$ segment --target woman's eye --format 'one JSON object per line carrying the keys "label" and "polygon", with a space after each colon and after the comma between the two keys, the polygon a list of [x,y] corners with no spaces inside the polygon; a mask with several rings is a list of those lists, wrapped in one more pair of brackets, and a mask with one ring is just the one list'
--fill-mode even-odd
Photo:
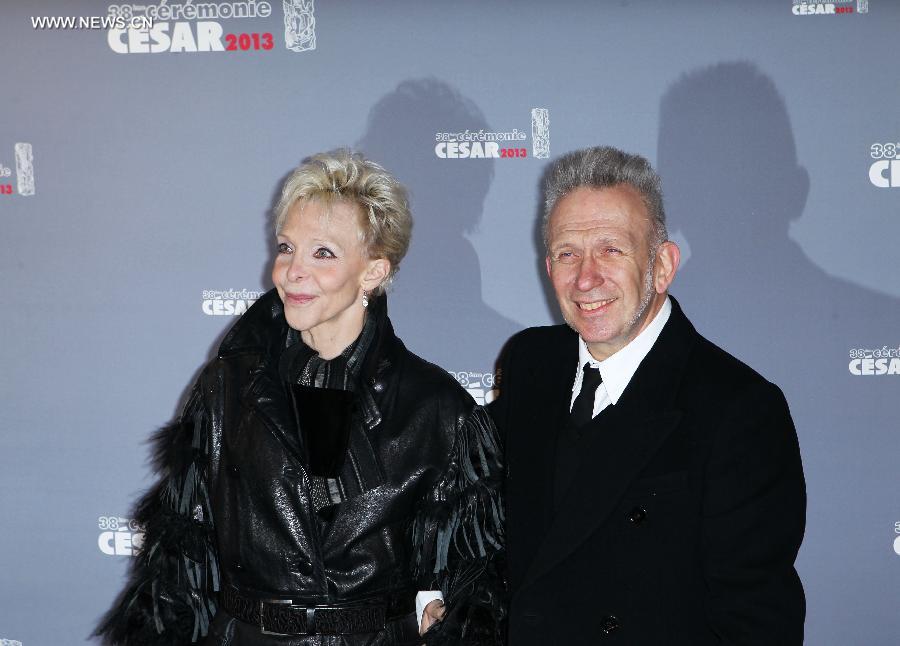
{"label": "woman's eye", "polygon": [[333,252],[329,249],[324,247],[320,247],[312,254],[316,258],[334,258],[335,256]]}
{"label": "woman's eye", "polygon": [[283,242],[278,244],[277,248],[278,254],[287,254],[293,252],[289,244]]}

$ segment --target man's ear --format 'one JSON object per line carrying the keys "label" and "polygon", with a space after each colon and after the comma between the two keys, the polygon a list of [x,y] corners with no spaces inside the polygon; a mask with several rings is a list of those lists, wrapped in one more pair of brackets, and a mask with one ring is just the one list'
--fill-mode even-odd
{"label": "man's ear", "polygon": [[545,255],[545,264],[548,277],[552,278],[551,273],[551,260],[548,254],[546,257]]}
{"label": "man's ear", "polygon": [[663,294],[667,292],[669,287],[673,281],[680,263],[680,250],[674,242],[670,241],[666,241],[659,246],[656,253],[656,260],[653,271],[653,282],[655,290],[658,294]]}
{"label": "man's ear", "polygon": [[383,283],[390,273],[391,265],[389,261],[385,258],[378,258],[376,259],[371,259],[367,262],[367,266],[362,279],[362,288],[367,291],[371,291]]}

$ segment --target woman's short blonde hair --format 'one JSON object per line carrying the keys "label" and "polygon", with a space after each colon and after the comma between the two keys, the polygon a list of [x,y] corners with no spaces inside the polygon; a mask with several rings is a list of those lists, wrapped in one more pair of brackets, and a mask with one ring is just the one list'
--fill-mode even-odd
{"label": "woman's short blonde hair", "polygon": [[281,231],[290,208],[299,201],[320,200],[327,202],[339,200],[358,205],[360,238],[370,258],[386,258],[391,266],[389,276],[376,291],[381,292],[390,283],[408,249],[411,237],[412,222],[407,191],[396,178],[381,166],[358,153],[347,149],[339,149],[313,155],[304,160],[289,176],[283,186],[280,199],[274,211],[276,234]]}

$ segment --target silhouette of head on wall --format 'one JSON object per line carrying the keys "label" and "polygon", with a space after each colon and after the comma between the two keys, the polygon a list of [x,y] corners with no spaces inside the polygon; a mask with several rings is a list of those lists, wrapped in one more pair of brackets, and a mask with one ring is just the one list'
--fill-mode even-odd
{"label": "silhouette of head on wall", "polygon": [[437,133],[479,132],[492,130],[478,107],[446,83],[435,79],[405,80],[375,103],[369,113],[366,129],[357,146],[366,156],[384,165],[409,189],[414,225],[409,255],[402,261],[390,298],[390,312],[395,325],[407,346],[450,370],[487,370],[500,346],[516,329],[516,325],[482,302],[481,264],[473,246],[464,235],[476,229],[481,219],[485,199],[493,179],[494,163],[490,158],[456,159],[440,158],[436,153]]}
{"label": "silhouette of head on wall", "polygon": [[[761,250],[762,245],[786,240],[789,222],[801,215],[808,192],[808,174],[798,164],[794,140],[786,105],[771,79],[748,62],[729,62],[708,67],[686,74],[667,90],[661,101],[658,169],[662,178],[670,231],[682,230],[691,245],[693,255],[716,254],[723,244],[739,245],[748,250]],[[721,239],[726,231],[729,240]]]}
{"label": "silhouette of head on wall", "polygon": [[419,238],[459,236],[474,229],[480,220],[484,201],[493,178],[494,162],[490,159],[442,159],[435,154],[436,134],[440,132],[455,133],[469,131],[490,130],[485,117],[476,105],[447,84],[436,79],[405,80],[377,102],[370,111],[365,133],[356,146],[367,156],[383,165],[394,174],[409,188],[415,224],[413,246]]}

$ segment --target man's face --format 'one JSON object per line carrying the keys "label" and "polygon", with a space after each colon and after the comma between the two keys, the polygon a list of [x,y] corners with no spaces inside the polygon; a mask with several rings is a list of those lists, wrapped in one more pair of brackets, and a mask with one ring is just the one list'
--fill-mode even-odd
{"label": "man's face", "polygon": [[660,309],[678,264],[678,250],[672,242],[662,243],[654,254],[650,247],[651,221],[645,205],[637,190],[626,184],[600,189],[584,187],[573,190],[557,202],[549,220],[547,269],[565,320],[579,333],[596,359],[605,359],[634,339]]}

